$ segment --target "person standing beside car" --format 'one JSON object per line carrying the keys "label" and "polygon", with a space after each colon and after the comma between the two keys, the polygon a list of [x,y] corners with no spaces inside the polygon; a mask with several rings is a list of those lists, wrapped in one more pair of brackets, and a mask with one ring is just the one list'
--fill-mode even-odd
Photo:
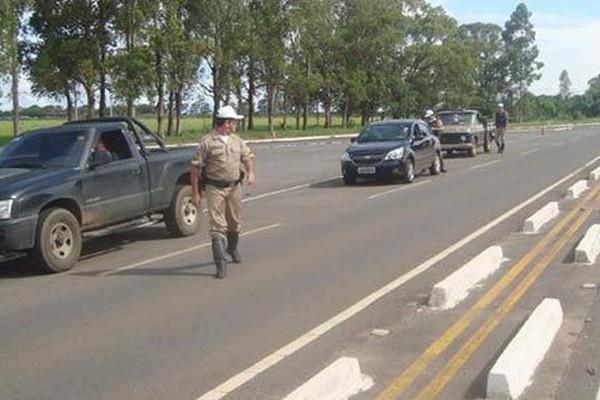
{"label": "person standing beside car", "polygon": [[504,105],[501,103],[499,103],[497,109],[495,117],[495,126],[496,130],[495,135],[495,139],[498,149],[498,153],[503,153],[505,146],[505,140],[504,138],[507,127],[508,121],[508,113],[504,109]]}
{"label": "person standing beside car", "polygon": [[[441,141],[440,135],[443,128],[443,122],[435,116],[434,111],[430,109],[425,112],[424,118],[425,116],[425,121],[431,129],[432,134],[436,136]],[[440,167],[441,172],[447,172],[443,158],[442,152],[440,149]]]}
{"label": "person standing beside car", "polygon": [[200,138],[197,149],[192,158],[190,172],[192,191],[192,202],[199,210],[201,202],[201,191],[199,187],[203,186],[207,198],[210,221],[210,232],[213,258],[217,268],[217,278],[221,279],[226,276],[227,263],[226,254],[231,256],[232,262],[239,264],[242,260],[238,248],[239,237],[242,217],[241,184],[244,177],[242,171],[242,164],[245,171],[245,182],[251,186],[255,181],[253,153],[243,140],[235,134],[238,120],[244,119],[230,105],[219,108],[215,117],[216,125],[213,131]]}

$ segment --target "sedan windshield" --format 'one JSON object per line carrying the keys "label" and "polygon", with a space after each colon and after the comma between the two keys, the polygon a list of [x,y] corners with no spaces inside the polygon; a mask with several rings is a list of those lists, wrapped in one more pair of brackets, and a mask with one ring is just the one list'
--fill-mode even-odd
{"label": "sedan windshield", "polygon": [[0,167],[11,168],[52,168],[56,167],[67,168],[72,168],[77,166],[83,154],[85,142],[85,136],[82,132],[74,131],[67,131],[54,133],[43,132],[17,137],[7,144],[0,155]]}
{"label": "sedan windshield", "polygon": [[357,143],[379,142],[396,141],[406,140],[408,138],[410,130],[410,124],[396,123],[387,123],[385,124],[373,124],[366,127],[360,134],[357,139]]}

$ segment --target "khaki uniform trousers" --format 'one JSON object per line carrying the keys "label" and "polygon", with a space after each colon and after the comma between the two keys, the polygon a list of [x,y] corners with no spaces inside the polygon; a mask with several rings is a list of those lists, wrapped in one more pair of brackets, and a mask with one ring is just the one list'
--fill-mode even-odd
{"label": "khaki uniform trousers", "polygon": [[228,232],[240,232],[241,228],[242,214],[241,189],[241,185],[237,183],[234,187],[218,188],[212,185],[207,184],[205,189],[207,197],[209,217],[210,217],[210,233],[211,237],[218,236],[226,236]]}

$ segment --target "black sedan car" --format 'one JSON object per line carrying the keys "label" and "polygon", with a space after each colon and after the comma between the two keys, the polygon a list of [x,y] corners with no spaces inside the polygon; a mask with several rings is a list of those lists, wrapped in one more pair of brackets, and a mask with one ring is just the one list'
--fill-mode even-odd
{"label": "black sedan car", "polygon": [[354,184],[359,177],[371,179],[389,177],[397,178],[407,183],[413,182],[416,174],[428,169],[433,176],[439,174],[441,169],[441,150],[439,139],[431,133],[430,128],[423,120],[390,120],[369,124],[357,137],[352,139],[352,143],[343,154],[341,160],[341,167],[344,183],[349,185]]}

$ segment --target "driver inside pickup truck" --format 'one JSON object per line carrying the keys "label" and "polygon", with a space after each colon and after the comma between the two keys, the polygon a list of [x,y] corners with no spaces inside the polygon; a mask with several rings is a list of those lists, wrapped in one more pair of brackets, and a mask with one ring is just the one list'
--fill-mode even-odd
{"label": "driver inside pickup truck", "polygon": [[102,137],[100,137],[97,142],[93,150],[93,154],[94,160],[96,164],[103,164],[108,163],[116,159],[114,156],[107,148]]}

